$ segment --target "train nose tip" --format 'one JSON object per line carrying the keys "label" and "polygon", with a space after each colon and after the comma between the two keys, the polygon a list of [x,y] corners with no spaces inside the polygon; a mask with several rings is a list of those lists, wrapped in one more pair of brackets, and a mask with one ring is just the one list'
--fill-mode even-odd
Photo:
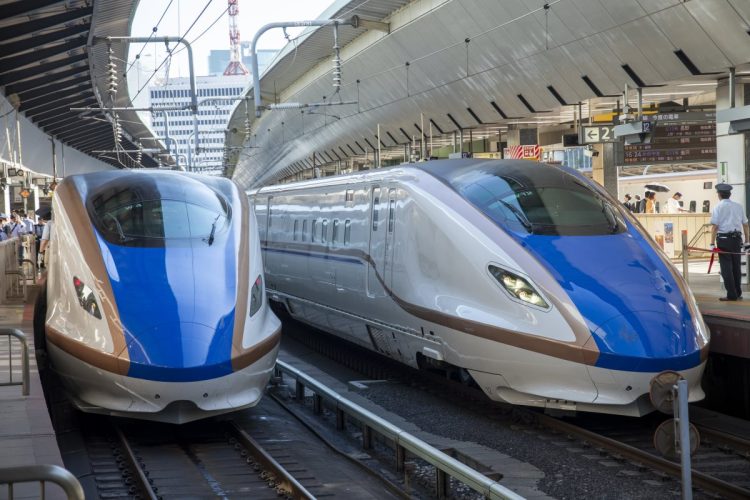
{"label": "train nose tip", "polygon": [[232,373],[231,362],[231,330],[226,328],[212,328],[201,324],[189,322],[182,322],[175,324],[158,324],[137,333],[128,332],[128,350],[130,358],[129,376],[164,381],[189,381],[211,379]]}
{"label": "train nose tip", "polygon": [[593,333],[593,337],[600,350],[598,365],[607,368],[632,371],[659,372],[665,370],[680,370],[694,367],[700,363],[700,341],[689,319],[677,314],[667,314],[663,311],[630,311],[605,321]]}

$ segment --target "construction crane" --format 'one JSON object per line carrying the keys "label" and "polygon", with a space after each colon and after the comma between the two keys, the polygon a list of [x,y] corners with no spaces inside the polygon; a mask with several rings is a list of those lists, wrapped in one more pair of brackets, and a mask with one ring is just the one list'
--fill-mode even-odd
{"label": "construction crane", "polygon": [[239,12],[238,0],[228,0],[229,29],[230,47],[230,60],[228,65],[223,74],[226,76],[243,75],[249,74],[249,71],[243,63],[241,58],[240,41],[240,34],[237,25],[237,19]]}

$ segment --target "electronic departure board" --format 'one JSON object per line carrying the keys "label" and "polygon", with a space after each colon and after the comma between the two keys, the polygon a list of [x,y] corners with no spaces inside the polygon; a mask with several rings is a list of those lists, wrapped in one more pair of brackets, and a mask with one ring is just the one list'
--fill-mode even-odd
{"label": "electronic departure board", "polygon": [[714,121],[696,120],[697,116],[690,116],[688,121],[686,115],[698,115],[698,113],[680,113],[673,118],[668,114],[658,116],[663,119],[655,121],[650,143],[625,145],[621,165],[643,165],[663,163],[683,163],[711,161],[716,161],[716,126]]}

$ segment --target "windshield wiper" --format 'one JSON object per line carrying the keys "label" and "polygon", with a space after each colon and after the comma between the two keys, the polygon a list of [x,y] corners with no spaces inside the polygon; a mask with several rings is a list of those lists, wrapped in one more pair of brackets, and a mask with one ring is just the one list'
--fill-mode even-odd
{"label": "windshield wiper", "polygon": [[124,233],[121,225],[117,219],[116,217],[115,217],[111,214],[105,214],[105,217],[107,217],[111,218],[114,222],[121,242],[129,241],[128,240]]}
{"label": "windshield wiper", "polygon": [[214,240],[214,236],[216,228],[216,224],[221,215],[217,215],[212,224],[210,233],[206,241],[207,241],[208,245],[211,246]]}
{"label": "windshield wiper", "polygon": [[604,213],[608,220],[611,232],[616,233],[619,229],[619,223],[615,214],[612,208],[603,200],[601,201],[602,207],[602,212]]}
{"label": "windshield wiper", "polygon": [[533,233],[533,226],[524,213],[514,206],[502,200],[498,200],[514,214],[519,221],[529,233]]}

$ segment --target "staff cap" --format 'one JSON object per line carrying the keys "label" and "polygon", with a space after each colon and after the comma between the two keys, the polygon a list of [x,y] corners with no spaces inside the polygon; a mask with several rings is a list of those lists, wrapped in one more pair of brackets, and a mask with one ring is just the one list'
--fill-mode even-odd
{"label": "staff cap", "polygon": [[732,188],[732,185],[724,183],[720,183],[715,186],[716,191],[721,192],[731,192]]}

